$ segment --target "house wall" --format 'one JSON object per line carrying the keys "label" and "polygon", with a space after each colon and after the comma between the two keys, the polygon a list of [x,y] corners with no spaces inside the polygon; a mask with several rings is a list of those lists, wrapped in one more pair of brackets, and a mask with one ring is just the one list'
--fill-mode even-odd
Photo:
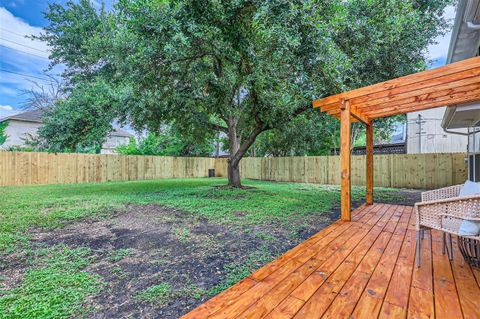
{"label": "house wall", "polygon": [[[442,119],[446,108],[445,107],[430,109],[425,111],[408,113],[407,116],[407,154],[430,153],[442,153],[465,152],[467,151],[467,137],[454,134],[446,133],[441,126]],[[458,130],[460,133],[466,130]],[[419,133],[421,127],[421,135]],[[419,120],[419,115],[421,116]]]}
{"label": "house wall", "polygon": [[[8,125],[5,131],[7,135],[7,139],[5,143],[0,147],[0,149],[5,149],[12,146],[25,146],[24,139],[30,136],[36,137],[38,129],[42,126],[42,123],[24,121],[14,120],[9,120]],[[129,142],[129,138],[121,136],[109,136],[106,141],[102,146],[101,154],[115,154],[116,147]]]}
{"label": "house wall", "polygon": [[9,120],[8,125],[5,131],[7,138],[6,142],[0,147],[4,148],[14,146],[25,146],[24,139],[29,137],[29,135],[33,136],[37,136],[37,132],[39,128],[42,124],[41,123],[13,120]]}
{"label": "house wall", "polygon": [[109,136],[104,144],[102,145],[101,154],[116,154],[116,148],[121,145],[124,145],[129,143],[129,137],[119,136]]}

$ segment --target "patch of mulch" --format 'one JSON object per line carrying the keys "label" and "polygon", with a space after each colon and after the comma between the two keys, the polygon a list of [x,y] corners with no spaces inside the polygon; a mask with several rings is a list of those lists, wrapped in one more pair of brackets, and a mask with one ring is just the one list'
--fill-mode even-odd
{"label": "patch of mulch", "polygon": [[[105,219],[89,219],[73,223],[57,230],[34,229],[31,231],[33,247],[49,247],[60,244],[74,248],[79,247],[90,247],[94,255],[93,263],[88,267],[88,271],[101,277],[104,284],[100,293],[88,299],[88,306],[93,306],[90,318],[124,318],[128,317],[155,318],[177,318],[209,299],[205,291],[226,281],[228,265],[247,259],[252,254],[264,246],[275,255],[279,255],[308,238],[338,218],[338,212],[329,213],[321,212],[311,214],[304,218],[295,217],[288,223],[276,221],[249,226],[212,223],[204,217],[157,205],[130,205],[121,210],[113,212]],[[163,304],[148,304],[135,297],[147,288],[162,283],[169,283],[174,291],[186,291],[185,288],[196,287],[199,295],[192,293],[180,293]],[[11,278],[4,288],[10,288],[20,283],[23,274],[31,263],[28,256],[20,254],[12,254],[0,266],[0,275]],[[128,249],[128,254],[118,260],[114,259],[116,251]],[[234,215],[239,219],[245,218],[245,213],[240,211]]]}

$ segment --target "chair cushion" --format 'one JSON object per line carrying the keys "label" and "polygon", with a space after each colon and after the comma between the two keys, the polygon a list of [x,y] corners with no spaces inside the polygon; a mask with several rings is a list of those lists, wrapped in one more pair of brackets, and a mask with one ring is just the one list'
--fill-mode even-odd
{"label": "chair cushion", "polygon": [[476,221],[464,220],[461,224],[459,230],[459,235],[462,236],[476,236],[480,235],[480,222]]}
{"label": "chair cushion", "polygon": [[477,183],[470,181],[467,180],[464,185],[461,189],[459,193],[459,196],[468,196],[473,195],[480,194],[480,183]]}

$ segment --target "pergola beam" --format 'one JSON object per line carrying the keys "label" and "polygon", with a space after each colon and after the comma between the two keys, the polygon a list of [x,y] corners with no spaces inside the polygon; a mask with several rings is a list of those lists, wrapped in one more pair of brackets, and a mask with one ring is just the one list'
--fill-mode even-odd
{"label": "pergola beam", "polygon": [[[466,103],[479,100],[480,90],[480,86],[476,84],[459,88],[446,91],[442,91],[425,95],[421,95],[415,98],[410,98],[404,101],[407,102],[402,104],[396,103],[391,103],[394,105],[387,104],[387,106],[376,105],[365,110],[363,114],[367,119],[372,119],[400,114],[439,107],[442,107],[448,105]],[[340,117],[340,110],[334,110],[327,113],[337,118]]]}
{"label": "pergola beam", "polygon": [[376,118],[391,116],[413,112],[440,107],[446,106],[449,102],[453,103],[447,105],[452,105],[471,102],[478,101],[480,100],[480,93],[471,91],[472,92],[464,92],[458,95],[456,94],[447,96],[446,98],[437,99],[431,102],[426,104],[418,105],[418,103],[413,103],[406,105],[402,108],[396,107],[387,107],[367,113],[367,117]]}
{"label": "pergola beam", "polygon": [[356,107],[351,107],[351,115],[356,119],[366,125],[370,122],[369,118],[367,117],[359,111],[358,111]]}
{"label": "pergola beam", "polygon": [[[444,97],[448,99],[450,95],[465,92],[480,90],[480,80],[477,78],[477,83],[467,84],[463,84],[457,87],[441,90],[433,90],[429,92],[424,93],[418,92],[419,94],[415,96],[398,98],[393,98],[378,104],[372,104],[368,106],[368,110],[371,111],[379,109],[383,109],[387,105],[390,107],[395,106],[399,106],[406,105],[410,103],[416,103],[416,104],[433,102],[436,99]],[[364,109],[365,107],[358,106],[359,108]]]}
{"label": "pergola beam", "polygon": [[[376,84],[330,96],[325,98],[313,101],[313,107],[322,107],[322,112],[328,110],[327,105],[332,104],[332,105],[340,103],[342,99],[349,100],[370,94],[386,91],[387,92],[400,87],[416,83],[421,87],[423,81],[431,81],[439,77],[442,77],[467,70],[471,70],[480,67],[480,56],[468,59],[437,68],[401,77]],[[327,109],[323,109],[323,107],[327,107]]]}
{"label": "pergola beam", "polygon": [[352,104],[357,106],[360,109],[367,109],[373,106],[379,106],[389,104],[395,102],[401,102],[408,98],[415,98],[419,96],[424,95],[432,94],[442,92],[448,92],[455,89],[460,89],[468,85],[480,85],[480,68],[478,74],[474,77],[470,77],[454,81],[428,87],[421,89],[420,88],[416,90],[402,93],[397,93],[391,92],[392,95],[390,95],[378,98],[374,98],[364,101],[352,102]]}

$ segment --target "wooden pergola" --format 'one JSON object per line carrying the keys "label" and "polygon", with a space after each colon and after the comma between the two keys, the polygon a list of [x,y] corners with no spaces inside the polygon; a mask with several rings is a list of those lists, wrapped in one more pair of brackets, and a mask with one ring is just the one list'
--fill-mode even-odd
{"label": "wooden pergola", "polygon": [[385,117],[439,107],[453,105],[480,100],[480,56],[469,59],[443,66],[438,68],[417,73],[335,95],[313,101],[313,106],[335,117],[341,121],[341,147],[340,151],[341,161],[341,219],[345,221],[351,221],[351,155],[350,151],[351,145],[351,123],[359,121],[366,125],[366,205],[373,205],[373,120],[378,118]]}

